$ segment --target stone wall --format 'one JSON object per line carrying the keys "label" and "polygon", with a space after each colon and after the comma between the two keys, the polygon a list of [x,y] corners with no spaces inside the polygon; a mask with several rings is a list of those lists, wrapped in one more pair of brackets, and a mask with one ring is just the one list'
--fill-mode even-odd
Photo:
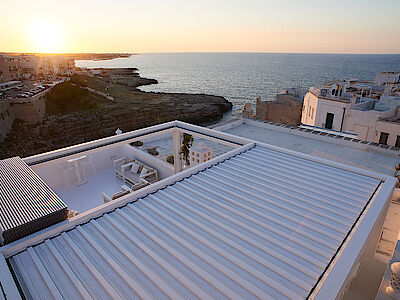
{"label": "stone wall", "polygon": [[302,100],[296,97],[288,95],[277,94],[277,100],[273,101],[261,101],[261,99],[257,99],[256,110],[256,118],[273,122],[281,123],[289,125],[296,125],[296,126],[301,124],[302,104]]}
{"label": "stone wall", "polygon": [[0,100],[0,142],[3,141],[8,134],[12,127],[14,120],[14,114],[10,106],[9,100]]}
{"label": "stone wall", "polygon": [[18,119],[30,124],[39,124],[44,118],[46,111],[46,107],[45,96],[46,92],[43,92],[29,98],[16,98],[11,100],[11,106],[15,116],[15,119]]}

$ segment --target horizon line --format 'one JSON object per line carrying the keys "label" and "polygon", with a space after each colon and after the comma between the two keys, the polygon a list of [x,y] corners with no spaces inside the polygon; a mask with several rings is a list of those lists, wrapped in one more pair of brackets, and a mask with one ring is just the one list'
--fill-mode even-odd
{"label": "horizon line", "polygon": [[50,55],[75,54],[127,54],[131,55],[146,54],[169,54],[178,53],[182,54],[189,53],[243,53],[253,54],[251,53],[258,54],[324,54],[347,55],[400,55],[400,53],[366,53],[344,52],[290,52],[268,51],[164,51],[156,52],[158,51],[152,52],[123,52],[125,51],[117,52],[57,52],[25,52],[15,51],[17,52],[11,51],[0,51],[1,54],[46,54]]}

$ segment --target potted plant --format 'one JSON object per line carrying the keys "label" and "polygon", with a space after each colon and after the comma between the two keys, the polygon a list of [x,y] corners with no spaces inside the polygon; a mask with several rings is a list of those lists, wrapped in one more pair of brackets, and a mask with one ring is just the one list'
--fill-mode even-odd
{"label": "potted plant", "polygon": [[396,167],[395,165],[394,177],[396,177],[397,178],[396,187],[400,187],[400,162]]}
{"label": "potted plant", "polygon": [[189,134],[183,133],[182,137],[181,148],[180,154],[182,155],[182,159],[184,160],[186,165],[189,165],[189,150],[190,148],[193,144],[194,140],[193,136]]}

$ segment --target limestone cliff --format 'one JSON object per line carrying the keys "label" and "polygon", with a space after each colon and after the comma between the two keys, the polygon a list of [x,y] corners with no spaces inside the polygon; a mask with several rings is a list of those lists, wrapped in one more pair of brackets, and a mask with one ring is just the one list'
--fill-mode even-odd
{"label": "limestone cliff", "polygon": [[[118,84],[109,80],[99,79],[80,75],[72,78],[69,82],[65,82],[54,88],[47,96],[47,115],[40,125],[30,125],[20,122],[16,122],[10,135],[0,146],[0,158],[18,155],[24,157],[104,137],[113,135],[116,129],[120,128],[125,132],[169,121],[178,120],[196,124],[216,120],[222,117],[223,113],[231,110],[232,104],[222,97],[200,94],[158,93],[148,93],[137,90],[136,87],[147,82],[145,79],[135,78],[136,85],[126,79],[118,78]],[[111,101],[80,88],[81,85],[88,86],[96,90],[109,93],[116,101]]]}

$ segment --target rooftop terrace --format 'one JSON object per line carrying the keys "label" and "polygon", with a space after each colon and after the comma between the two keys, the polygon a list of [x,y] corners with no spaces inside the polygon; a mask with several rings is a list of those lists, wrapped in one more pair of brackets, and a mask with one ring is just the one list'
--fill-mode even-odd
{"label": "rooftop terrace", "polygon": [[[0,281],[4,298],[18,299],[22,296],[29,298],[66,298],[70,299],[113,298],[205,299],[209,298],[280,299],[333,299],[341,296],[350,283],[361,262],[372,261],[395,184],[394,177],[342,164],[314,155],[293,151],[293,144],[287,144],[288,149],[249,139],[253,133],[263,127],[244,120],[218,127],[222,132],[175,121],[27,158],[25,162],[59,194],[68,193],[57,174],[61,162],[90,155],[97,172],[78,182],[78,186],[70,187],[78,192],[69,199],[84,202],[85,189],[95,179],[98,191],[120,186],[110,165],[116,159],[129,154],[160,171],[160,180],[124,196],[90,209],[68,220],[0,248]],[[189,133],[198,138],[220,143],[230,147],[228,151],[200,164],[185,169],[175,158],[173,170],[168,175],[156,159],[130,145],[131,141],[173,133],[173,153],[177,159],[180,138],[177,133]],[[228,133],[236,128],[246,128],[242,137]],[[389,150],[376,147],[379,153],[390,154]]]}
{"label": "rooftop terrace", "polygon": [[240,119],[221,126],[214,127],[214,129],[219,130],[235,135],[257,140],[262,142],[322,158],[377,172],[392,176],[394,168],[399,162],[399,149],[384,145],[385,147],[376,143],[366,142],[339,134],[327,134],[318,130],[302,129],[295,126],[288,126],[276,123],[245,119]]}
{"label": "rooftop terrace", "polygon": [[[179,153],[180,149],[180,137],[177,145],[174,145],[174,129],[166,128],[166,129],[141,135],[137,137],[125,138],[124,134],[117,136],[124,141],[105,144],[99,143],[95,148],[88,147],[74,153],[67,153],[55,156],[41,155],[27,159],[31,167],[71,209],[80,213],[96,208],[104,203],[103,193],[111,196],[121,191],[125,186],[132,187],[133,183],[124,179],[120,176],[116,176],[114,162],[119,159],[123,158],[135,160],[155,170],[159,180],[169,177],[187,167],[182,164]],[[194,144],[203,142],[212,147],[214,154],[218,156],[243,144],[233,143],[218,139],[194,132],[182,130],[182,132],[191,133],[194,137]],[[180,164],[171,164],[166,161],[167,156],[175,154],[174,160]],[[150,155],[147,150],[155,147],[158,155]],[[137,140],[144,144],[138,147],[131,144]]]}

